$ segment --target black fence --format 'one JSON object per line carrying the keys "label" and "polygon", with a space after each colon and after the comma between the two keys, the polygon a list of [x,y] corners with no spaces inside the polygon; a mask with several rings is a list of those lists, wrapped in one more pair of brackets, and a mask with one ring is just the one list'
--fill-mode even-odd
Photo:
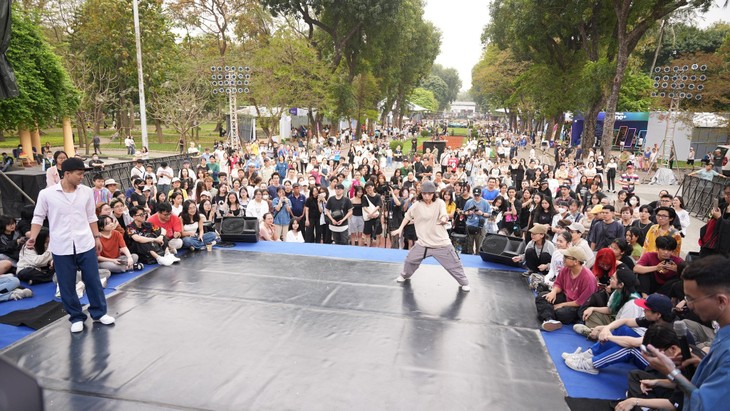
{"label": "black fence", "polygon": [[720,177],[716,177],[711,181],[703,179],[693,176],[685,175],[680,188],[685,204],[685,208],[690,214],[703,221],[707,220],[710,212],[716,199],[722,199],[723,189],[728,184],[726,179]]}
{"label": "black fence", "polygon": [[[83,183],[91,188],[94,185],[92,179],[94,175],[101,174],[104,179],[114,179],[118,184],[118,189],[124,191],[131,186],[131,170],[135,165],[135,161],[129,161],[129,162],[106,164],[104,170],[98,172],[94,171],[90,171],[85,174]],[[145,165],[152,165],[155,172],[162,162],[167,162],[168,166],[172,168],[177,173],[182,167],[183,162],[187,160],[191,162],[191,168],[194,169],[198,165],[195,161],[199,157],[192,157],[186,153],[180,155],[176,155],[164,157],[159,157],[145,161]]]}

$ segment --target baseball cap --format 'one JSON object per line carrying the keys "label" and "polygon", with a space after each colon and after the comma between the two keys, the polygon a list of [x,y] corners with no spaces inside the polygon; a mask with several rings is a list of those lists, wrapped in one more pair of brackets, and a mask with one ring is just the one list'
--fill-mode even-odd
{"label": "baseball cap", "polygon": [[292,185],[292,188],[296,187],[300,187],[300,184],[298,182],[294,182]]}
{"label": "baseball cap", "polygon": [[603,209],[603,206],[601,205],[595,205],[590,211],[591,213],[596,214],[600,213]]}
{"label": "baseball cap", "polygon": [[576,231],[584,234],[585,228],[582,224],[575,222],[568,226],[568,229],[572,231]]}
{"label": "baseball cap", "polygon": [[62,164],[62,173],[80,170],[86,170],[87,168],[84,162],[80,158],[72,157],[65,160]]}
{"label": "baseball cap", "polygon": [[574,246],[573,246],[563,251],[563,255],[567,257],[571,257],[581,262],[585,262],[587,259],[586,253],[584,252],[582,248]]}
{"label": "baseball cap", "polygon": [[176,177],[173,177],[171,181],[174,182],[179,182],[181,181],[180,178]]}
{"label": "baseball cap", "polygon": [[661,314],[667,316],[671,315],[672,309],[672,304],[670,299],[666,296],[661,294],[656,293],[650,295],[645,299],[635,299],[634,301],[636,305],[642,308],[647,309]]}
{"label": "baseball cap", "polygon": [[211,193],[208,191],[202,191],[200,194],[200,196],[205,196],[212,197]]}
{"label": "baseball cap", "polygon": [[335,187],[335,189],[344,189],[344,185],[342,184],[336,184]]}
{"label": "baseball cap", "polygon": [[145,185],[142,191],[144,192],[145,191],[151,191],[151,186]]}
{"label": "baseball cap", "polygon": [[104,181],[104,186],[113,185],[117,185],[118,183],[113,179],[108,179]]}
{"label": "baseball cap", "polygon": [[436,187],[433,182],[427,181],[422,184],[421,188],[421,192],[424,193],[435,193],[436,191]]}
{"label": "baseball cap", "polygon": [[476,196],[480,196],[482,195],[482,191],[481,188],[475,187],[473,190],[473,195]]}

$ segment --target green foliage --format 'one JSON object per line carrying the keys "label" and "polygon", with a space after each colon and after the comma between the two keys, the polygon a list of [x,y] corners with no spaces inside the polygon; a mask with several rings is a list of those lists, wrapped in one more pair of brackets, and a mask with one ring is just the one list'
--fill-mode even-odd
{"label": "green foliage", "polygon": [[[730,25],[721,23],[705,28],[701,28],[680,23],[665,25],[663,36],[656,62],[656,66],[662,66],[669,65],[676,58],[700,52],[710,54],[715,53],[722,45],[724,41],[730,33]],[[642,68],[646,71],[650,70],[656,50],[659,33],[658,27],[649,33],[637,47],[636,56],[640,59]]]}
{"label": "green foliage", "polygon": [[421,106],[427,109],[433,113],[437,111],[439,104],[435,97],[433,92],[424,88],[415,88],[409,97],[409,101],[414,104]]}
{"label": "green foliage", "polygon": [[622,83],[621,90],[617,107],[617,111],[622,112],[643,112],[647,111],[651,108],[652,102],[651,94],[654,90],[653,85],[653,81],[648,75],[641,73],[630,73],[626,74]]}
{"label": "green foliage", "polygon": [[511,109],[515,107],[515,101],[513,97],[517,91],[518,81],[521,75],[526,71],[528,64],[517,60],[509,49],[501,50],[494,46],[488,46],[481,59],[472,70],[472,95],[480,106],[494,109],[503,108]]}
{"label": "green foliage", "polygon": [[421,87],[432,92],[435,98],[438,102],[438,111],[442,111],[447,107],[450,102],[449,100],[450,96],[449,88],[446,82],[440,77],[434,74],[430,74],[421,84]]}
{"label": "green foliage", "polygon": [[434,64],[431,69],[431,74],[438,76],[446,83],[448,91],[447,96],[447,100],[449,104],[457,99],[457,98],[462,86],[462,82],[456,69],[454,68],[446,68],[439,64]]}
{"label": "green foliage", "polygon": [[0,101],[0,130],[13,130],[19,128],[33,129],[37,126],[43,128],[58,121],[63,117],[75,111],[79,101],[78,91],[72,86],[70,80],[59,59],[53,52],[32,16],[15,6],[12,10],[11,40],[7,53],[8,60],[14,69],[19,91],[19,97]]}

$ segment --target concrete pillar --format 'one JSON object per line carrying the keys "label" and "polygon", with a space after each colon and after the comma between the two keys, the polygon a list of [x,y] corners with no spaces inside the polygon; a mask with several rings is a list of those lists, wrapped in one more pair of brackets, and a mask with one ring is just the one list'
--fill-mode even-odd
{"label": "concrete pillar", "polygon": [[35,129],[31,131],[31,142],[33,147],[38,151],[36,151],[40,156],[41,152],[41,146],[40,131],[37,127]]}
{"label": "concrete pillar", "polygon": [[73,141],[73,132],[70,118],[63,118],[63,129],[64,145],[63,143],[64,150],[68,156],[70,158],[75,156],[75,149]]}
{"label": "concrete pillar", "polygon": [[31,134],[28,129],[20,129],[19,131],[20,143],[23,148],[23,152],[25,156],[23,158],[28,160],[28,162],[32,164],[34,162],[32,148],[32,143]]}

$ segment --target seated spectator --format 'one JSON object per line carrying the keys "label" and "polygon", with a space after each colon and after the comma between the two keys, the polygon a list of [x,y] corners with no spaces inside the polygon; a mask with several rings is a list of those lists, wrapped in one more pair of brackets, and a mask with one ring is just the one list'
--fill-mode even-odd
{"label": "seated spectator", "polygon": [[[20,281],[12,274],[0,274],[0,302],[15,300],[32,297],[32,290],[20,287]],[[4,270],[8,270],[12,267],[7,260],[0,261],[0,273]]]}
{"label": "seated spectator", "polygon": [[286,235],[285,242],[296,242],[303,243],[304,241],[303,235],[300,229],[300,224],[298,219],[292,219],[289,224],[289,229]]}
{"label": "seated spectator", "polygon": [[126,244],[122,234],[115,230],[116,225],[114,219],[105,215],[101,215],[97,221],[102,249],[98,256],[99,268],[108,270],[112,273],[119,273],[128,271],[132,269],[137,270],[141,270],[144,265],[138,264],[138,254],[131,254]]}
{"label": "seated spectator", "polygon": [[151,264],[156,262],[161,265],[169,266],[180,260],[169,252],[167,238],[163,233],[163,229],[158,226],[154,226],[149,222],[145,220],[146,213],[142,208],[132,207],[129,212],[133,217],[133,221],[127,227],[127,240],[125,241],[130,251],[138,255],[140,261],[146,264]]}
{"label": "seated spectator", "polygon": [[[531,240],[527,245],[523,254],[513,257],[513,262],[519,262],[523,261],[528,270],[523,276],[528,276],[533,273],[537,273],[544,275],[548,274],[551,257],[555,250],[554,244],[546,238],[549,225],[535,224],[529,231],[531,236]],[[540,270],[541,265],[545,270]]]}
{"label": "seated spectator", "polygon": [[584,265],[585,266],[590,269],[593,267],[595,260],[595,256],[588,243],[583,237],[583,235],[586,229],[580,222],[574,222],[566,228],[571,234],[571,242],[568,246],[576,246],[583,249],[583,250],[588,257],[588,259]]}
{"label": "seated spectator", "polygon": [[642,234],[640,229],[635,226],[631,226],[626,232],[626,239],[628,243],[631,248],[631,257],[634,261],[638,261],[641,256],[643,249],[641,245],[638,241]]}
{"label": "seated spectator", "polygon": [[676,248],[672,252],[673,255],[679,257],[681,249],[681,245],[682,239],[680,230],[676,229],[672,225],[677,216],[676,212],[672,207],[666,206],[661,206],[655,209],[655,216],[658,223],[650,227],[645,237],[645,241],[643,247],[643,253],[652,252],[656,251],[655,245],[656,243],[656,239],[663,236],[668,236],[674,238],[676,243]]}
{"label": "seated spectator", "polygon": [[217,234],[213,231],[205,232],[205,224],[206,220],[205,216],[200,213],[195,203],[191,200],[187,200],[183,205],[184,210],[181,216],[183,226],[182,235],[183,247],[199,250],[204,249],[208,244],[215,245],[217,241]]}
{"label": "seated spectator", "polygon": [[609,248],[614,252],[617,262],[626,266],[628,269],[633,271],[635,265],[635,261],[630,256],[632,249],[628,242],[627,242],[625,238],[617,238],[610,244]]}
{"label": "seated spectator", "polygon": [[661,236],[655,239],[655,247],[656,251],[644,253],[636,264],[634,270],[639,276],[640,285],[639,290],[645,294],[652,294],[657,292],[668,296],[671,290],[672,283],[679,279],[678,273],[680,269],[684,264],[684,260],[673,255],[673,251],[676,247],[676,241],[673,237]]}
{"label": "seated spectator", "polygon": [[609,279],[614,275],[616,271],[617,260],[613,251],[609,248],[603,248],[597,252],[594,265],[592,271],[600,285],[605,286],[609,283]]}
{"label": "seated spectator", "polygon": [[563,324],[574,323],[578,318],[578,310],[597,289],[597,283],[593,274],[583,265],[587,257],[581,248],[571,247],[563,252],[564,265],[553,285],[552,290],[548,293],[541,293],[535,298],[538,317],[542,322],[542,329],[546,331],[553,331],[561,328]]}
{"label": "seated spectator", "polygon": [[597,339],[602,326],[608,325],[616,319],[629,318],[636,318],[638,309],[636,305],[627,303],[642,296],[636,290],[638,283],[635,273],[620,265],[616,272],[611,276],[608,284],[605,289],[594,294],[584,306],[579,310],[579,314],[584,324],[575,324],[572,330],[590,339]]}
{"label": "seated spectator", "polygon": [[270,212],[263,215],[263,219],[260,223],[259,234],[259,239],[263,241],[281,241],[276,235],[276,229],[275,229],[273,216]]}
{"label": "seated spectator", "polygon": [[580,346],[574,353],[563,353],[563,358],[567,366],[574,370],[594,375],[599,373],[599,369],[618,362],[633,362],[637,367],[644,369],[648,366],[648,362],[641,354],[639,349],[645,329],[656,323],[660,323],[670,326],[674,319],[671,300],[667,296],[659,294],[652,294],[646,299],[634,299],[633,302],[644,310],[644,316],[639,318],[628,318],[618,319],[601,328],[598,334],[598,342],[585,352],[581,352]]}
{"label": "seated spectator", "polygon": [[[682,410],[684,403],[684,394],[677,386],[664,375],[654,370],[634,370],[629,373],[629,387],[627,398],[617,404],[616,409],[636,409],[633,407],[639,407],[643,409]],[[683,358],[680,341],[673,328],[662,324],[655,324],[647,329],[642,342],[644,346],[652,345],[666,355],[681,371],[682,375],[690,381],[694,375],[697,367],[692,364],[686,364]],[[691,352],[701,359],[705,354],[694,346],[690,346]]]}
{"label": "seated spectator", "polygon": [[[558,274],[564,265],[563,255],[563,251],[567,249],[570,245],[571,239],[571,235],[569,231],[565,231],[555,235],[554,242],[556,248],[554,253],[552,254],[548,269],[547,275],[543,277],[539,274],[532,274],[530,277],[530,288],[536,291],[542,291],[549,290],[557,277]],[[548,287],[541,289],[537,284],[544,284]],[[543,268],[545,267],[539,266],[537,268]]]}
{"label": "seated spectator", "polygon": [[723,187],[723,199],[719,202],[718,207],[711,210],[710,214],[711,218],[708,220],[707,224],[700,229],[700,257],[718,254],[726,255],[730,254],[730,185]]}
{"label": "seated spectator", "polygon": [[0,215],[0,261],[6,260],[11,261],[14,268],[17,264],[20,250],[25,241],[25,237],[16,231],[16,220],[10,216]]}
{"label": "seated spectator", "polygon": [[163,230],[163,234],[168,238],[168,248],[172,254],[176,254],[179,249],[182,248],[183,243],[181,238],[182,234],[182,223],[179,217],[172,213],[172,206],[168,203],[158,204],[158,212],[150,216],[147,221],[154,226],[161,227]]}
{"label": "seated spectator", "polygon": [[[183,210],[183,196],[182,192],[178,191],[172,191],[171,195],[168,197],[171,208],[172,215],[179,217]],[[157,213],[161,212],[160,211],[160,207],[158,205],[157,209]]]}
{"label": "seated spectator", "polygon": [[118,199],[113,199],[110,203],[111,211],[112,209],[111,216],[116,219],[117,223],[117,230],[121,229],[123,235],[126,231],[126,226],[131,223],[133,219],[130,215],[127,207],[123,201]]}
{"label": "seated spectator", "polygon": [[30,285],[51,282],[54,276],[53,263],[52,256],[48,246],[50,239],[48,229],[44,227],[40,231],[36,238],[35,245],[33,249],[22,247],[20,251],[16,271],[17,278],[22,281],[26,282]]}

